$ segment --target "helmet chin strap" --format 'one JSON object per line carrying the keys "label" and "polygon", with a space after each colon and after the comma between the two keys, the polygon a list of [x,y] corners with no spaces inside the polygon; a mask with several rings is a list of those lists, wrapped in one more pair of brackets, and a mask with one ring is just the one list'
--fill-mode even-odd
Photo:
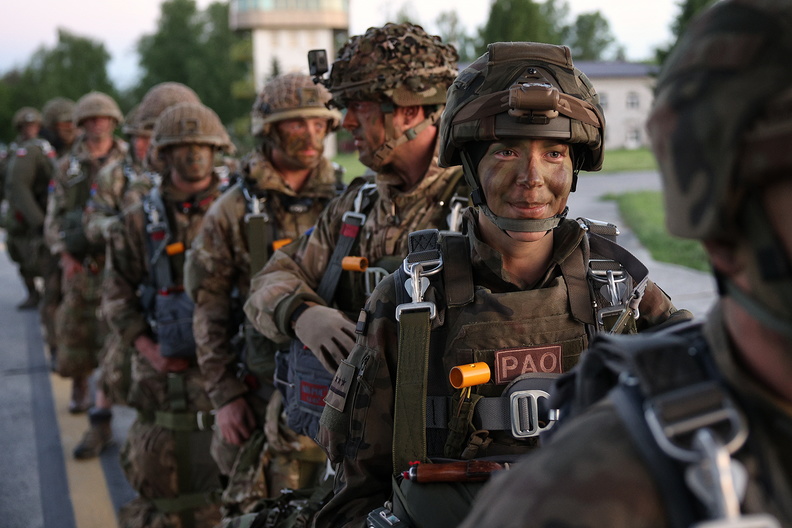
{"label": "helmet chin strap", "polygon": [[507,231],[520,232],[549,232],[556,228],[568,214],[568,207],[565,207],[563,211],[551,217],[542,219],[517,219],[498,216],[489,208],[478,182],[477,174],[468,152],[462,150],[461,155],[464,171],[472,176],[470,178],[478,184],[471,194],[471,197],[474,205],[480,208],[487,218],[506,235],[511,237]]}
{"label": "helmet chin strap", "polygon": [[430,114],[422,121],[412,128],[406,130],[400,136],[396,137],[396,133],[393,123],[394,105],[391,103],[382,103],[381,107],[384,113],[385,125],[385,142],[377,149],[372,154],[373,159],[369,167],[373,170],[380,171],[393,150],[399,146],[415,138],[425,129],[436,124],[439,120],[442,113],[442,105],[434,112]]}

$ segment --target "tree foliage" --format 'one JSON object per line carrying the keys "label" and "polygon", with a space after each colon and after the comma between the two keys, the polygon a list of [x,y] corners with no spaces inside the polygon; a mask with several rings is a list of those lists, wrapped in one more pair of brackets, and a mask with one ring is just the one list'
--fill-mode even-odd
{"label": "tree foliage", "polygon": [[110,56],[102,43],[76,35],[64,29],[58,29],[58,41],[53,48],[40,47],[33,54],[27,64],[22,68],[7,72],[0,80],[0,138],[5,141],[13,139],[15,132],[11,124],[11,119],[15,111],[22,106],[32,106],[40,109],[51,97],[62,96],[75,100],[92,90],[102,91],[117,99],[119,95],[108,75],[107,68]]}
{"label": "tree foliage", "polygon": [[161,13],[155,33],[143,36],[138,42],[139,63],[142,71],[140,82],[133,90],[137,101],[155,84],[168,81],[182,82],[194,89],[204,104],[216,111],[224,123],[229,123],[248,114],[253,101],[252,91],[240,89],[241,83],[248,82],[252,85],[247,49],[250,45],[249,34],[235,34],[229,27],[229,6],[227,2],[215,2],[209,5],[205,11],[199,11],[194,0],[167,0],[161,4]]}
{"label": "tree foliage", "polygon": [[615,44],[615,39],[610,30],[608,22],[599,11],[591,13],[580,14],[576,19],[574,24],[571,29],[571,36],[569,43],[574,59],[578,61],[585,60],[598,60],[602,58],[604,50],[611,48]]}

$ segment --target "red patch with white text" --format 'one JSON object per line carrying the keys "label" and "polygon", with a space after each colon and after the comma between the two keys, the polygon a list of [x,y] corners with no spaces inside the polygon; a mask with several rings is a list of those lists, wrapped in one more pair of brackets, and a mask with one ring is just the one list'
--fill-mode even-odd
{"label": "red patch with white text", "polygon": [[308,404],[321,407],[325,405],[324,399],[327,394],[329,387],[324,385],[310,383],[305,381],[300,381],[300,400]]}
{"label": "red patch with white text", "polygon": [[560,345],[517,348],[502,350],[495,352],[495,378],[496,384],[507,384],[522,374],[531,373],[562,373],[562,349]]}

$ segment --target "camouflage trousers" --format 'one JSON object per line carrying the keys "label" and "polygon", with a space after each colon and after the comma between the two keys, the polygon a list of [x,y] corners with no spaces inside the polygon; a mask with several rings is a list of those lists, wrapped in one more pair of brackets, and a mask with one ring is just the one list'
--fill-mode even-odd
{"label": "camouflage trousers", "polygon": [[212,444],[212,455],[229,479],[222,496],[224,517],[228,518],[254,511],[262,500],[277,497],[286,489],[297,490],[313,487],[324,476],[326,465],[326,456],[319,446],[308,437],[296,434],[286,426],[281,395],[277,390],[264,410],[262,401],[254,396],[247,399],[259,401],[252,405],[257,417],[257,423],[264,425],[255,431],[241,448],[225,442],[220,431],[216,429]]}
{"label": "camouflage trousers", "polygon": [[129,393],[132,381],[132,358],[135,353],[134,347],[123,342],[119,335],[114,332],[110,332],[107,339],[105,349],[100,366],[100,375],[98,381],[98,385],[113,404],[122,405],[127,405]]}
{"label": "camouflage trousers", "polygon": [[131,362],[132,384],[129,401],[139,410],[138,418],[131,427],[121,454],[121,462],[129,483],[138,492],[139,497],[122,508],[119,517],[123,528],[148,528],[153,526],[165,528],[181,528],[186,525],[202,528],[211,528],[221,519],[219,503],[220,475],[217,466],[209,455],[212,433],[210,429],[198,430],[196,414],[200,410],[205,417],[211,409],[198,368],[194,366],[179,374],[166,374],[155,371],[146,360],[134,354]]}
{"label": "camouflage trousers", "polygon": [[61,302],[63,297],[62,288],[62,272],[58,256],[49,255],[42,273],[44,284],[43,297],[39,309],[39,313],[43,331],[43,335],[45,342],[50,349],[57,348],[58,344],[55,323],[57,309]]}
{"label": "camouflage trousers", "polygon": [[88,376],[98,365],[109,330],[106,323],[99,310],[103,273],[102,267],[97,265],[92,268],[87,267],[69,279],[62,277],[63,298],[55,313],[55,330],[58,347],[58,373],[65,377]]}

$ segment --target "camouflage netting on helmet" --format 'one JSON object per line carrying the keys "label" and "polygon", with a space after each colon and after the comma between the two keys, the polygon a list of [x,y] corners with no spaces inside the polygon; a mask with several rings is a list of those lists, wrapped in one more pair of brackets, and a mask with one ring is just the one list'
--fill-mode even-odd
{"label": "camouflage netting on helmet", "polygon": [[442,104],[445,100],[446,90],[456,76],[458,55],[454,47],[441,41],[440,37],[427,34],[422,27],[407,23],[397,24],[389,23],[380,28],[369,28],[364,35],[354,36],[340,49],[330,72],[329,88],[337,105],[344,107],[350,100],[391,101],[400,106]]}
{"label": "camouflage netting on helmet", "polygon": [[153,145],[157,151],[170,145],[199,144],[209,145],[228,152],[234,152],[234,147],[226,130],[216,113],[209,108],[199,103],[180,103],[167,108],[157,119],[153,133]]}
{"label": "camouflage netting on helmet", "polygon": [[255,136],[270,134],[270,124],[283,120],[297,118],[325,118],[329,120],[331,130],[335,129],[340,125],[341,114],[336,110],[331,110],[327,106],[331,98],[330,92],[321,84],[315,84],[310,76],[298,73],[291,73],[275,77],[265,85],[254,102],[251,114],[251,133]]}
{"label": "camouflage netting on helmet", "polygon": [[41,113],[37,109],[30,107],[21,107],[14,115],[12,121],[14,127],[18,129],[23,125],[30,123],[41,123],[42,119]]}
{"label": "camouflage netting on helmet", "polygon": [[70,99],[62,97],[57,97],[48,101],[44,106],[42,110],[43,118],[43,124],[46,128],[53,129],[58,122],[72,122],[75,106],[75,102]]}
{"label": "camouflage netting on helmet", "polygon": [[108,95],[101,92],[93,91],[83,96],[77,101],[74,112],[74,122],[78,127],[86,119],[93,117],[109,117],[115,119],[118,124],[123,123],[123,116],[120,109],[115,101]]}
{"label": "camouflage netting on helmet", "polygon": [[582,170],[595,171],[602,167],[604,118],[597,93],[587,76],[574,67],[569,48],[547,44],[524,42],[490,44],[486,53],[461,72],[448,91],[448,96],[440,127],[440,165],[445,166],[460,165],[459,149],[468,142],[483,142],[510,137],[544,137],[561,139],[570,143],[584,145],[584,159],[575,162]]}
{"label": "camouflage netting on helmet", "polygon": [[182,83],[174,82],[162,82],[150,88],[139,104],[136,118],[138,123],[137,128],[142,130],[151,132],[154,128],[157,119],[164,110],[173,105],[180,103],[201,103],[200,99],[196,93],[190,88]]}
{"label": "camouflage netting on helmet", "polygon": [[738,227],[746,193],[772,181],[789,177],[792,172],[792,72],[788,60],[792,53],[792,4],[787,0],[733,0],[717,3],[697,20],[679,42],[666,64],[658,81],[655,103],[648,125],[654,151],[659,163],[664,181],[668,228],[674,235],[702,239],[731,238]]}

